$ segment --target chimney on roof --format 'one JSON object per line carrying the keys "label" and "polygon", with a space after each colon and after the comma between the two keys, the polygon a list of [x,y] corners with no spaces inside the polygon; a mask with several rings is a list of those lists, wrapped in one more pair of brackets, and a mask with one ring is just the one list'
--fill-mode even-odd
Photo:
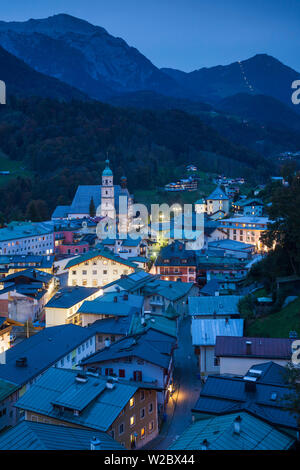
{"label": "chimney on roof", "polygon": [[91,440],[90,443],[90,450],[102,450],[101,442],[98,438],[94,436]]}
{"label": "chimney on roof", "polygon": [[237,416],[234,421],[234,433],[238,435],[240,435],[241,429],[241,424],[242,418],[239,416]]}
{"label": "chimney on roof", "polygon": [[201,444],[201,450],[208,450],[209,444],[208,440],[206,439],[204,439]]}
{"label": "chimney on roof", "polygon": [[252,353],[252,342],[250,341],[246,341],[246,355],[251,355]]}

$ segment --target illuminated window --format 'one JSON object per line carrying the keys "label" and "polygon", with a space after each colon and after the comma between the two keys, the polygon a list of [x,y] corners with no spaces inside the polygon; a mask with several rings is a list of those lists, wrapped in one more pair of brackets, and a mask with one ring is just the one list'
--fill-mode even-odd
{"label": "illuminated window", "polygon": [[142,428],[141,431],[141,438],[142,440],[145,436],[145,428]]}
{"label": "illuminated window", "polygon": [[129,404],[130,402],[130,406],[131,408],[134,407],[135,403],[135,400],[133,396],[132,399],[131,397]]}
{"label": "illuminated window", "polygon": [[130,426],[133,426],[135,423],[135,416],[131,416],[130,419]]}

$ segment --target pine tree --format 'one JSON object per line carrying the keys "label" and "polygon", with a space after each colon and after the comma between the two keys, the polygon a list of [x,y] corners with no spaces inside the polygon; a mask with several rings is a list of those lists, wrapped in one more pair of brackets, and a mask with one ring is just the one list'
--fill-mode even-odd
{"label": "pine tree", "polygon": [[90,217],[95,217],[96,211],[94,201],[92,196],[90,201],[89,208],[89,213]]}

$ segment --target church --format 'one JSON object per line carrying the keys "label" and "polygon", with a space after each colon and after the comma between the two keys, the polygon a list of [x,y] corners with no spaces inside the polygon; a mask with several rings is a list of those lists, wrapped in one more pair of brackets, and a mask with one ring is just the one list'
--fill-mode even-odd
{"label": "church", "polygon": [[[124,175],[121,179],[120,185],[114,185],[113,177],[113,173],[109,166],[109,160],[106,160],[106,166],[102,173],[102,185],[80,185],[77,190],[73,200],[70,206],[61,205],[56,207],[51,218],[54,221],[66,219],[81,219],[90,217],[90,205],[92,200],[95,207],[97,217],[107,217],[112,219],[116,218],[120,220],[121,217],[127,215],[130,222],[132,215],[133,197],[129,192],[127,188],[127,179]],[[120,212],[122,209],[122,215]]]}

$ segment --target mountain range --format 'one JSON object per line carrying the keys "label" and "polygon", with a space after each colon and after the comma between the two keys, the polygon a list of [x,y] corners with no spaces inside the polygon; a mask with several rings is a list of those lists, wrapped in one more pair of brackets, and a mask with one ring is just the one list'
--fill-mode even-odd
{"label": "mountain range", "polygon": [[[0,21],[0,45],[9,52],[25,62],[36,71],[55,78],[77,88],[94,99],[105,101],[124,103],[125,105],[143,107],[152,101],[141,92],[154,92],[155,107],[159,107],[159,100],[163,109],[166,105],[165,96],[173,98],[216,105],[226,98],[236,94],[263,95],[270,96],[299,111],[297,107],[291,103],[291,85],[294,80],[299,79],[299,73],[267,54],[258,54],[251,58],[224,66],[199,69],[188,73],[168,68],[159,69],[134,47],[130,47],[123,39],[112,36],[103,28],[66,14],[58,14],[45,19],[33,19],[23,22],[8,22]],[[176,108],[176,101],[169,100],[169,105]],[[187,103],[177,101],[177,105],[186,107]]]}

